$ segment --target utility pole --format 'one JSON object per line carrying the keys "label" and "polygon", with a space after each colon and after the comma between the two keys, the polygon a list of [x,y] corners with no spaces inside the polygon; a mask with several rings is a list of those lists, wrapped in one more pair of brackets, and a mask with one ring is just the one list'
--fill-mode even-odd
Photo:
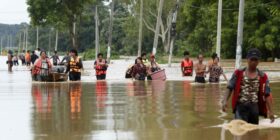
{"label": "utility pole", "polygon": [[73,48],[77,49],[76,42],[76,15],[74,15],[74,19],[72,25],[73,23],[73,29],[72,30],[73,34],[72,39],[72,44]]}
{"label": "utility pole", "polygon": [[36,36],[36,49],[39,48],[39,27],[37,25],[36,29],[37,31]]}
{"label": "utility pole", "polygon": [[138,56],[141,56],[142,48],[142,36],[143,22],[143,0],[140,0],[140,16],[139,23],[140,21],[139,26],[139,32],[138,47]]}
{"label": "utility pole", "polygon": [[3,55],[2,51],[3,49],[3,39],[1,35],[1,55]]}
{"label": "utility pole", "polygon": [[55,51],[57,51],[58,45],[58,30],[56,28],[56,33],[55,46]]}
{"label": "utility pole", "polygon": [[108,45],[107,52],[107,61],[110,62],[111,53],[112,37],[113,25],[114,11],[114,0],[111,0],[111,4],[109,5],[111,5],[110,16],[109,33]]}
{"label": "utility pole", "polygon": [[171,38],[170,47],[169,53],[168,66],[171,67],[171,64],[173,52],[174,43],[176,36],[176,27],[177,13],[179,8],[179,4],[180,0],[177,0],[176,5],[174,9],[172,18],[171,31],[170,29],[171,34]]}
{"label": "utility pole", "polygon": [[10,35],[10,48],[11,50],[13,46],[14,48],[13,43],[13,37],[14,36]]}
{"label": "utility pole", "polygon": [[98,8],[96,5],[95,10],[95,55],[96,61],[98,56],[99,50],[99,21],[98,12]]}
{"label": "utility pole", "polygon": [[28,44],[28,25],[26,28],[26,43],[25,46],[26,44],[25,48],[26,53],[27,52]]}
{"label": "utility pole", "polygon": [[7,37],[7,44],[6,49],[10,48],[9,47],[9,35],[5,36]]}
{"label": "utility pole", "polygon": [[26,36],[25,30],[23,30],[23,34],[22,47],[22,51],[25,50],[24,48],[25,46],[26,41],[25,43],[26,39],[25,40]]}
{"label": "utility pole", "polygon": [[159,31],[160,26],[160,22],[162,14],[163,4],[164,4],[164,0],[160,0],[159,5],[157,19],[156,28],[154,38],[153,47],[152,54],[154,54],[155,56],[157,47],[158,43]]}
{"label": "utility pole", "polygon": [[217,29],[217,37],[216,48],[216,52],[219,58],[221,57],[221,36],[222,20],[222,0],[219,0],[218,7],[218,14]]}
{"label": "utility pole", "polygon": [[48,56],[50,56],[50,52],[51,44],[51,36],[52,28],[49,32],[49,38],[48,51]]}
{"label": "utility pole", "polygon": [[245,2],[244,0],[240,0],[239,7],[239,12],[238,25],[237,40],[236,56],[236,61],[235,68],[237,69],[241,67],[242,57],[242,50],[243,34],[244,18],[244,8]]}
{"label": "utility pole", "polygon": [[18,53],[20,53],[21,41],[21,32],[19,32],[19,38],[18,49]]}

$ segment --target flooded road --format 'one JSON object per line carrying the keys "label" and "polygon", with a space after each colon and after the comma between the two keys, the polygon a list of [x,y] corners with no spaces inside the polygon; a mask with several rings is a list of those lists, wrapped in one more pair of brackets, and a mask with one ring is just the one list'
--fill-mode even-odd
{"label": "flooded road", "polygon": [[[219,104],[221,95],[225,90],[225,85],[196,85],[186,81],[171,81],[135,82],[128,80],[117,80],[81,82],[49,83],[31,83],[30,72],[20,66],[15,72],[9,73],[3,69],[0,70],[0,103],[1,107],[0,120],[0,140],[12,140],[16,139],[25,140],[129,140],[216,140],[280,140],[280,129],[268,129],[252,131],[243,136],[233,136],[230,132],[220,128],[216,128],[210,127],[229,122],[233,117],[232,113],[225,114],[221,114]],[[274,108],[276,115],[280,116],[280,82],[271,84],[274,97]]]}

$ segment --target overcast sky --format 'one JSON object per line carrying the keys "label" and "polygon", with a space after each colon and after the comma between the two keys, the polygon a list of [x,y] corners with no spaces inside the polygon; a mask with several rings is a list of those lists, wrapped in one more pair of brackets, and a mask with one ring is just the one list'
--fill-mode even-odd
{"label": "overcast sky", "polygon": [[28,16],[26,0],[0,0],[0,23],[11,24],[18,24],[24,22],[29,22],[30,20],[29,16]]}

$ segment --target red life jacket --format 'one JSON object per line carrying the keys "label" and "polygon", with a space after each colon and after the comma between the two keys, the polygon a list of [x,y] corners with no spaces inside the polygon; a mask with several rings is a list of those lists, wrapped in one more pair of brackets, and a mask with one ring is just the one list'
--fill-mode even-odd
{"label": "red life jacket", "polygon": [[184,70],[184,74],[187,75],[191,75],[193,72],[193,62],[190,60],[186,61],[188,60],[183,60],[182,62],[182,66]]}
{"label": "red life jacket", "polygon": [[101,63],[105,63],[107,62],[103,59],[100,63],[99,60],[96,60],[96,68],[95,66],[96,75],[101,75],[106,74],[107,69],[106,66],[103,66],[99,64]]}
{"label": "red life jacket", "polygon": [[[268,79],[268,78],[266,74],[260,71],[259,72],[259,80],[260,84],[258,96],[258,97],[259,115],[262,116],[267,117],[267,112],[268,112],[266,104],[266,100],[265,91],[266,82]],[[232,108],[234,113],[235,113],[236,107],[237,101],[238,103],[239,96],[241,92],[241,86],[244,75],[245,69],[240,69],[242,70],[237,70],[234,72],[237,78],[233,96],[232,99]],[[272,101],[272,96],[270,93],[269,97]]]}
{"label": "red life jacket", "polygon": [[[34,67],[32,71],[32,73],[33,75],[40,74],[42,67],[42,59],[41,58],[39,59],[35,62]],[[52,68],[51,67],[51,63],[48,58],[47,60],[46,58],[46,61],[48,65],[48,69]]]}

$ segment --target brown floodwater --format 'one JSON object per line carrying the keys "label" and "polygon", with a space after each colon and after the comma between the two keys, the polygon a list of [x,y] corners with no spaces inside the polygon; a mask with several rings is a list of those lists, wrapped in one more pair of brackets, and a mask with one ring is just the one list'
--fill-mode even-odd
{"label": "brown floodwater", "polygon": [[[263,129],[250,132],[243,136],[233,136],[230,132],[219,127],[212,127],[228,122],[233,119],[232,113],[228,112],[228,114],[221,113],[219,104],[222,93],[226,90],[225,85],[209,84],[204,85],[192,84],[186,81],[151,81],[141,82],[126,80],[118,80],[79,82],[73,83],[69,82],[61,83],[32,83],[30,76],[30,72],[23,68],[14,67],[14,72],[10,73],[4,67],[0,69],[0,105],[1,109],[0,116],[0,140],[104,140],[280,140],[280,129]],[[280,83],[271,83],[274,99],[274,111],[276,115],[280,116]],[[86,77],[89,79],[95,79],[92,77]]]}
{"label": "brown floodwater", "polygon": [[[230,113],[224,117],[220,110],[219,104],[221,93],[225,91],[225,85],[195,85],[185,81],[168,81],[164,82],[160,81],[146,82],[118,81],[112,81],[64,83],[31,83],[18,81],[16,85],[13,81],[4,83],[1,79],[0,92],[1,90],[0,101],[2,110],[0,115],[1,131],[0,139],[23,139],[46,140],[134,140],[193,140],[231,140],[235,139],[246,140],[279,140],[280,136],[279,129],[268,129],[253,131],[241,137],[233,136],[230,132],[218,127],[212,127],[226,122],[231,120],[233,115]],[[279,83],[271,84],[274,95],[274,109],[277,115],[279,115],[280,100],[279,91],[280,93]],[[25,76],[21,74],[17,76]]]}

